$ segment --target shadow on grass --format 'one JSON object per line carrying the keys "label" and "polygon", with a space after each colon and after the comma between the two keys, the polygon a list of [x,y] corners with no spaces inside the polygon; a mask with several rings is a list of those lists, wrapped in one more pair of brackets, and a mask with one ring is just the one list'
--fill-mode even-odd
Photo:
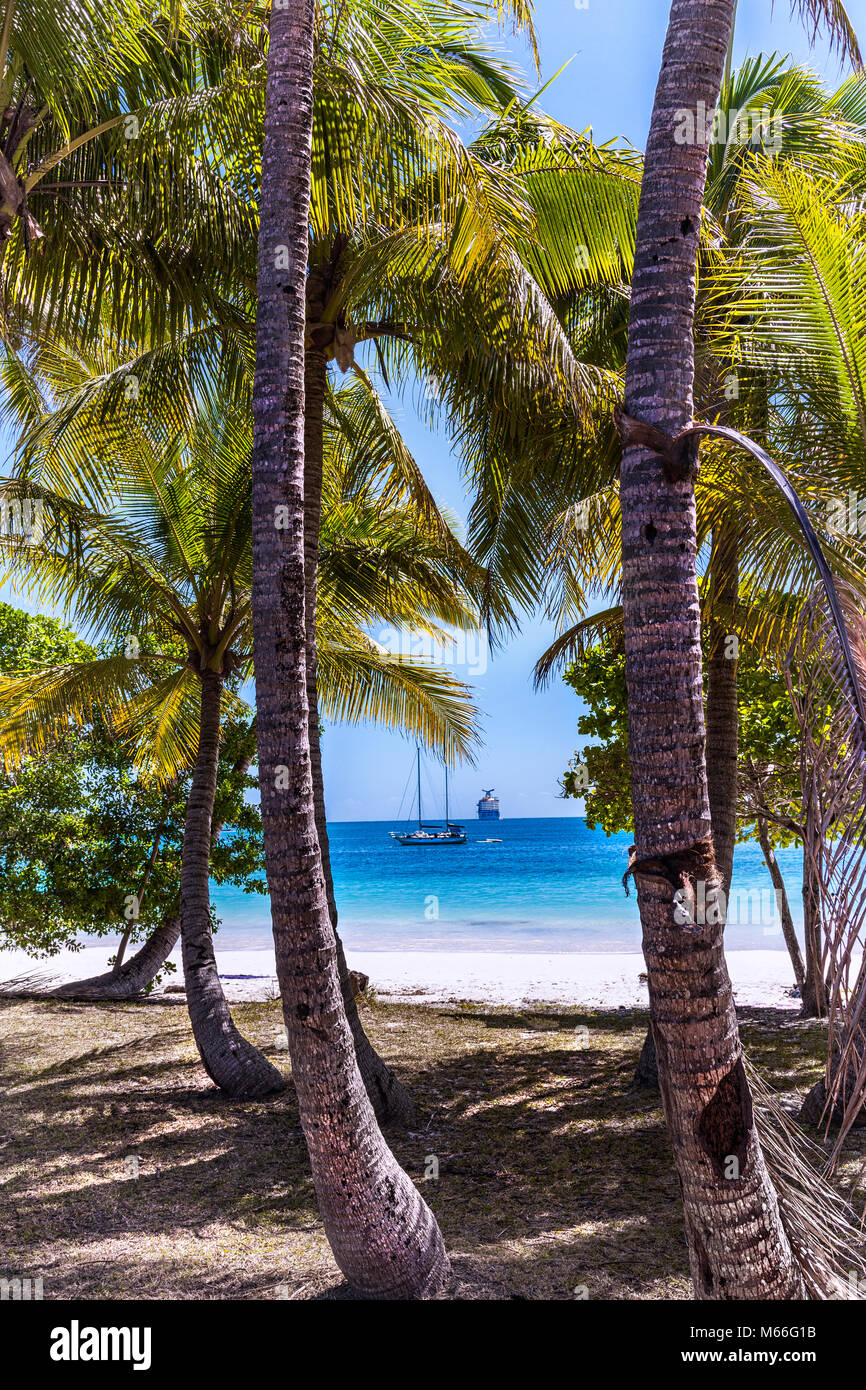
{"label": "shadow on grass", "polygon": [[[45,1297],[354,1298],[340,1281],[320,1224],[293,1090],[257,1103],[229,1100],[211,1085],[195,1054],[185,1013],[163,1029],[164,1009],[51,1004],[47,1013],[28,1005],[0,1020],[14,1053],[6,1075],[6,1115],[1,1134],[7,1256],[12,1269],[53,1272]],[[572,1299],[585,1287],[590,1298],[689,1297],[688,1264],[677,1184],[658,1096],[627,1089],[647,1026],[647,1014],[534,1008],[507,1010],[379,1005],[363,1015],[373,1041],[414,1095],[418,1113],[410,1131],[387,1134],[397,1159],[416,1182],[439,1220],[456,1272],[450,1298]],[[819,1029],[795,1031],[743,1014],[750,1054],[776,1090],[804,1090],[819,1073],[826,1036]],[[237,1010],[239,1026],[269,1052],[280,1009],[262,1005]]]}

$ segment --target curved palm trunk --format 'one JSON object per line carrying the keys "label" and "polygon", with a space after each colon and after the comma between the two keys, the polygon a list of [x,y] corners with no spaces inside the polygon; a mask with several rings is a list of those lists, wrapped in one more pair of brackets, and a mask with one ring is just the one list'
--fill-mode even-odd
{"label": "curved palm trunk", "polygon": [[[637,885],[661,1090],[681,1185],[695,1296],[708,1299],[803,1298],[806,1290],[784,1229],[755,1128],[719,921],[690,927],[676,897],[688,901],[697,881],[704,880],[709,918],[720,887],[711,838],[705,757],[699,606],[696,575],[695,460],[687,456],[677,470],[631,435],[622,459],[623,598],[629,714],[629,743],[636,846],[632,868]],[[625,407],[628,417],[674,435],[691,419],[694,366],[693,335],[697,250],[707,163],[706,135],[691,144],[676,142],[680,111],[716,108],[735,0],[673,0],[644,165],[631,302]]]}
{"label": "curved palm trunk", "polygon": [[87,1000],[127,1000],[139,994],[155,979],[180,937],[180,915],[173,915],[149,935],[138,951],[117,970],[113,969],[100,975],[65,984],[51,991],[52,997]]}
{"label": "curved palm trunk", "polygon": [[286,1088],[283,1074],[240,1034],[234,1024],[218,976],[211,933],[209,883],[212,820],[217,781],[220,727],[221,678],[210,671],[202,674],[202,700],[198,750],[186,813],[180,893],[181,939],[187,1002],[195,1040],[203,1063],[212,1081],[233,1098],[257,1098]]}
{"label": "curved palm trunk", "polygon": [[827,1016],[828,1006],[820,912],[820,881],[816,860],[817,856],[816,837],[820,834],[810,792],[806,798],[805,812],[802,896],[804,914],[805,978],[802,996],[804,1017],[822,1018]]}
{"label": "curved palm trunk", "polygon": [[296,1091],[321,1214],[336,1259],[348,1282],[366,1296],[381,1298],[424,1297],[439,1287],[450,1270],[441,1235],[431,1212],[384,1142],[361,1078],[340,989],[335,940],[329,916],[313,803],[307,690],[303,516],[304,458],[303,436],[305,295],[311,166],[314,0],[298,0],[289,8],[271,7],[260,219],[253,473],[253,608],[261,802],[277,964]]}
{"label": "curved palm trunk", "polygon": [[769,834],[768,822],[759,816],[756,822],[759,841],[775,892],[776,900],[779,907],[783,935],[795,975],[795,979],[802,1000],[805,986],[805,969],[795,929],[783,876],[777,862]]}
{"label": "curved palm trunk", "polygon": [[338,915],[330,860],[320,742],[320,722],[317,686],[316,628],[319,536],[321,524],[323,466],[323,417],[327,367],[325,353],[314,347],[308,347],[305,356],[304,491],[304,535],[306,643],[306,674],[309,709],[308,721],[312,782],[316,829],[320,848],[328,907],[336,943],[338,968],[344,1007],[353,1038],[361,1076],[379,1122],[407,1124],[413,1116],[414,1106],[410,1096],[379,1055],[364,1031],[351,984],[343,946],[337,929]]}
{"label": "curved palm trunk", "polygon": [[[725,623],[714,617],[710,624],[707,662],[706,755],[709,805],[716,864],[725,894],[730,895],[736,830],[738,730],[737,684],[737,660],[728,653],[727,628]],[[713,577],[714,596],[720,603],[733,608],[738,598],[738,550],[736,530],[723,526],[715,539]]]}
{"label": "curved palm trunk", "polygon": [[[152,931],[135,955],[118,966],[117,961],[109,972],[80,981],[70,982],[50,992],[53,997],[93,1000],[121,1000],[133,998],[146,989],[156,977],[180,938],[181,922],[179,913],[174,913],[166,922]],[[233,766],[233,776],[244,777],[251,766],[254,754],[254,740],[250,734],[249,751],[241,752]],[[211,846],[217,841],[224,827],[224,820],[213,824],[211,832]],[[152,853],[150,864],[151,870],[156,858]],[[155,847],[159,843],[155,836]]]}

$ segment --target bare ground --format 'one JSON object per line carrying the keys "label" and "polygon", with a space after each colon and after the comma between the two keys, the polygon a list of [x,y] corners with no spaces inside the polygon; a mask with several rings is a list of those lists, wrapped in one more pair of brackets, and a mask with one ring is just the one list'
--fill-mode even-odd
{"label": "bare ground", "polygon": [[[270,1299],[339,1297],[341,1282],[318,1218],[293,1090],[267,1102],[229,1102],[211,1085],[199,1062],[183,1003],[156,1002],[116,1005],[0,1000],[0,1276],[42,1276],[44,1298]],[[436,1212],[456,1269],[451,1298],[573,1299],[582,1287],[591,1299],[686,1299],[691,1292],[676,1180],[658,1098],[627,1089],[648,1021],[645,1013],[387,1004],[374,999],[364,1010],[365,1027],[378,1048],[409,1086],[419,1109],[412,1132],[390,1133],[389,1142]],[[780,1010],[741,1010],[745,1047],[768,1081],[793,1105],[820,1074],[827,1033],[820,1025],[797,1023]],[[287,1055],[274,1048],[282,1020],[278,1003],[235,1005],[241,1030],[288,1070]],[[854,1134],[839,1180],[851,1186],[866,1153],[866,1131]],[[439,1177],[424,1179],[432,1158],[438,1159]]]}

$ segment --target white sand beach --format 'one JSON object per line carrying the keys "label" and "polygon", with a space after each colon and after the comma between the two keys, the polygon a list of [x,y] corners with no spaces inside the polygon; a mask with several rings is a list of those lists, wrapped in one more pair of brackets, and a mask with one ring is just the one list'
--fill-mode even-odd
{"label": "white sand beach", "polygon": [[[435,1003],[459,1000],[504,1005],[535,1003],[611,1008],[647,1007],[647,988],[639,978],[646,966],[640,954],[458,952],[454,951],[355,951],[347,947],[350,968],[364,972],[379,995],[387,999]],[[736,1001],[742,1005],[799,1009],[799,1000],[790,996],[794,976],[787,954],[781,951],[730,951],[728,960]],[[273,950],[224,950],[216,949],[217,962],[227,997],[234,1001],[264,999],[278,994]],[[106,945],[61,954],[49,960],[35,961],[19,950],[0,952],[0,982],[27,972],[44,972],[55,983],[94,975],[105,969],[114,947]],[[182,984],[179,952],[173,953],[178,971],[164,979],[163,987]]]}

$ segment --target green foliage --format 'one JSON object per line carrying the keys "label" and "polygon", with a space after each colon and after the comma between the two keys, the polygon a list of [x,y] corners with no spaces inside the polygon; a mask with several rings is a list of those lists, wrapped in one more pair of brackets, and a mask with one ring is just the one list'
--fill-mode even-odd
{"label": "green foliage", "polygon": [[70,630],[54,618],[39,614],[33,615],[6,603],[0,603],[0,671],[4,674],[29,672],[40,666],[93,659],[93,650]]}
{"label": "green foliage", "polygon": [[[41,955],[76,946],[77,935],[95,936],[122,931],[134,920],[134,903],[151,850],[155,831],[165,810],[176,825],[178,806],[165,808],[159,790],[141,786],[117,745],[104,737],[76,731],[24,766],[15,779],[7,779],[0,795],[0,941]],[[174,902],[179,884],[179,860],[167,836],[150,880],[140,922],[146,929],[155,926]]]}
{"label": "green foliage", "polygon": [[[773,840],[778,847],[795,843],[801,813],[799,771],[799,733],[783,673],[748,650],[738,662],[738,758],[740,770],[738,836],[741,841],[757,838],[756,810],[762,808],[771,816]],[[588,828],[602,827],[608,835],[633,829],[628,760],[627,698],[624,650],[620,639],[613,636],[586,649],[582,657],[568,666],[563,679],[587,705],[587,712],[578,717],[578,733],[600,741],[577,752],[561,780],[565,797],[583,798]]]}
{"label": "green foliage", "polygon": [[756,811],[762,807],[772,816],[771,837],[774,847],[786,847],[797,843],[799,836],[793,825],[803,817],[799,772],[799,731],[784,676],[768,664],[748,658],[738,664],[738,751],[740,794],[738,800],[738,840],[758,840]]}
{"label": "green foliage", "polygon": [[[131,926],[133,939],[149,932],[177,909],[188,777],[179,776],[165,787],[141,779],[127,752],[98,718],[93,724],[72,726],[0,784],[0,944],[47,956],[77,946],[79,936],[113,935]],[[222,738],[215,820],[232,828],[215,845],[211,871],[215,881],[237,883],[249,892],[265,891],[260,811],[243,797],[256,780],[240,770],[244,752],[252,748],[254,736],[248,721],[228,722]],[[22,672],[66,662],[93,660],[94,650],[54,618],[26,613],[4,603],[0,607],[0,670]],[[141,914],[136,916],[135,898],[140,898]]]}
{"label": "green foliage", "polygon": [[[98,729],[75,729],[0,785],[0,946],[18,947],[39,956],[81,946],[80,937],[115,935],[132,926],[132,941],[147,935],[177,911],[188,778],[178,779],[165,789],[139,778],[122,746]],[[238,743],[249,736],[249,726],[238,724],[228,729],[221,751],[216,813],[230,828],[213,849],[211,874],[216,883],[234,883],[248,892],[265,892],[263,848],[259,809],[244,800],[244,793],[256,780],[235,770]],[[147,873],[158,835],[157,852]]]}
{"label": "green foliage", "polygon": [[598,744],[585,746],[582,759],[577,752],[562,781],[565,797],[584,797],[587,825],[591,829],[601,826],[607,835],[633,830],[628,752],[627,699],[625,672],[625,655],[620,642],[611,641],[587,648],[583,659],[568,666],[564,678],[588,707],[588,712],[578,717],[578,733],[602,741]]}

